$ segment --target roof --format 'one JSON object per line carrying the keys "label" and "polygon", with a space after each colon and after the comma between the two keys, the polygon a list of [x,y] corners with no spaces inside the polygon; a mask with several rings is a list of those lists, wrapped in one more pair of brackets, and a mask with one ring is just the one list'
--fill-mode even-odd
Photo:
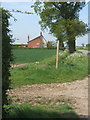
{"label": "roof", "polygon": [[26,45],[28,44],[11,44],[14,46],[19,46]]}
{"label": "roof", "polygon": [[29,41],[28,42],[28,43],[36,39],[42,37],[40,36],[37,37]]}

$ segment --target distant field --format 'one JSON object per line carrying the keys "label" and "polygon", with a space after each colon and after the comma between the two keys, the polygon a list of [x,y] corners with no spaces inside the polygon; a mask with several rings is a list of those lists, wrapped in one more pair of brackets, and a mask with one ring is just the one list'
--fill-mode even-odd
{"label": "distant field", "polygon": [[41,49],[35,48],[37,49],[33,48],[31,49],[29,48],[16,48],[18,49],[13,49],[13,52],[12,50],[14,57],[14,63],[13,61],[14,64],[27,63],[39,61],[46,59],[44,58],[48,58],[48,57],[56,54],[56,49]]}
{"label": "distant field", "polygon": [[76,47],[77,50],[86,50],[90,51],[90,47]]}

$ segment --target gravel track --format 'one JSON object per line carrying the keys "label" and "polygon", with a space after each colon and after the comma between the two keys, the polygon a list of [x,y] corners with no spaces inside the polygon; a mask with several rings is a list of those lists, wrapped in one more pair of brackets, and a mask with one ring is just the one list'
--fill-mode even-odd
{"label": "gravel track", "polygon": [[[32,104],[32,102],[35,106],[37,103],[37,101],[41,101],[42,103],[42,101],[46,102],[48,100],[54,101],[50,104],[56,104],[56,105],[60,104],[64,104],[65,102],[72,106],[77,114],[82,117],[89,115],[88,114],[88,78],[83,79],[85,80],[78,80],[73,82],[61,83],[44,84],[40,84],[30,85],[23,86],[20,88],[12,89],[9,91],[8,92],[9,95],[13,101],[12,105],[13,104],[17,104],[28,103]],[[61,101],[59,102],[54,102],[56,101],[60,99]],[[62,98],[63,100],[61,100]]]}

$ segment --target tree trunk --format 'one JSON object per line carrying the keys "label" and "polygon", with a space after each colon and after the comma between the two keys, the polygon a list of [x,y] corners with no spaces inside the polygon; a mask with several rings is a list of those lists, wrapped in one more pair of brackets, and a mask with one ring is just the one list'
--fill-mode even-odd
{"label": "tree trunk", "polygon": [[75,52],[76,50],[75,44],[75,40],[68,40],[69,53],[71,54]]}
{"label": "tree trunk", "polygon": [[59,48],[60,50],[64,50],[64,45],[63,41],[59,41]]}

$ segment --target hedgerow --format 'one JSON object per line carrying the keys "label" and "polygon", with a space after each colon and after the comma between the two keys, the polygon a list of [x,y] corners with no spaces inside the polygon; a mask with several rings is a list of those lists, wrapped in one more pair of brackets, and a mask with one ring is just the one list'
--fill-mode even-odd
{"label": "hedgerow", "polygon": [[10,87],[10,78],[9,80],[10,74],[10,70],[9,72],[10,67],[10,63],[13,59],[11,51],[12,36],[10,33],[9,26],[9,19],[11,15],[10,15],[9,11],[2,8],[0,8],[2,12],[2,106],[3,110],[2,113],[2,117],[5,117],[5,113],[6,113],[4,109],[4,105],[10,104],[9,103],[9,102],[7,98],[7,94],[6,93],[7,91]]}

